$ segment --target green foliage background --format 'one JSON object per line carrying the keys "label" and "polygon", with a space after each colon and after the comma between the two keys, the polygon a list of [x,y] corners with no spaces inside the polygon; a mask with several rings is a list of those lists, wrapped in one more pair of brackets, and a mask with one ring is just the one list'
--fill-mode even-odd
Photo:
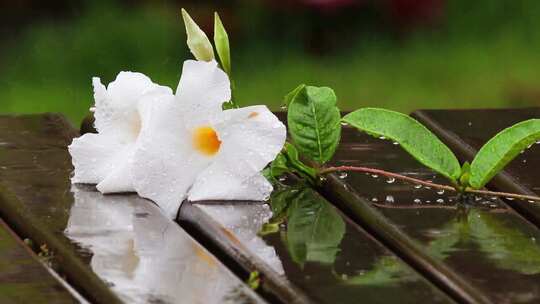
{"label": "green foliage background", "polygon": [[[336,92],[340,109],[354,109],[365,106],[383,107],[406,112],[419,108],[497,107],[540,105],[540,2],[530,1],[455,0],[447,2],[443,25],[410,32],[405,35],[390,33],[373,25],[374,14],[368,12],[350,18],[363,20],[363,24],[350,23],[335,27],[330,42],[320,41],[321,45],[329,45],[331,50],[320,54],[306,51],[305,31],[314,24],[334,24],[335,19],[322,23],[309,14],[282,15],[277,18],[275,12],[253,1],[242,1],[231,9],[235,15],[234,23],[228,17],[223,20],[231,38],[233,72],[237,89],[236,96],[241,105],[267,103],[277,110],[284,95],[300,83],[332,87]],[[166,2],[150,2],[128,7],[108,1],[91,1],[75,17],[58,20],[37,21],[11,38],[0,41],[0,113],[64,112],[76,123],[84,116],[92,102],[91,76],[100,76],[104,82],[112,81],[120,69],[143,72],[157,82],[176,88],[183,60],[191,57],[187,50],[178,5]],[[201,13],[196,10],[189,10],[197,21],[212,24],[211,9]],[[318,47],[315,39],[308,47]]]}

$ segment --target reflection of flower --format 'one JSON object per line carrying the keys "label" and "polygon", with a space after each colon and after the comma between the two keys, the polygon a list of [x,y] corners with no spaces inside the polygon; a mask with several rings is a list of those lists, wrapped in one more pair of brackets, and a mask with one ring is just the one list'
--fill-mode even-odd
{"label": "reflection of flower", "polygon": [[219,199],[266,200],[272,190],[272,186],[259,172],[274,159],[284,145],[287,129],[264,105],[222,111],[222,105],[231,98],[230,82],[226,74],[218,68],[215,61],[208,62],[188,60],[184,64],[182,76],[175,96],[169,88],[157,86],[141,74],[121,73],[116,81],[110,84],[108,90],[95,79],[96,124],[99,134],[88,134],[74,140],[70,148],[75,168],[74,182],[87,183],[98,183],[98,190],[104,193],[136,190],[139,195],[154,200],[168,216],[174,217],[182,201],[187,197],[192,200]]}
{"label": "reflection of flower", "polygon": [[95,106],[94,110],[95,120],[95,126],[99,134],[86,134],[73,140],[69,148],[75,170],[72,181],[76,183],[83,183],[98,184],[97,188],[103,193],[112,192],[133,191],[132,179],[129,173],[132,157],[141,127],[141,118],[137,108],[137,102],[143,95],[157,92],[173,94],[170,88],[156,85],[149,78],[142,74],[129,72],[120,72],[115,80],[109,84],[107,89],[101,82],[99,78],[93,78]]}
{"label": "reflection of flower", "polygon": [[92,256],[90,264],[93,271],[103,280],[111,284],[113,290],[124,302],[132,303],[238,303],[235,299],[226,300],[238,290],[250,300],[256,302],[257,296],[237,279],[207,251],[189,237],[176,223],[166,220],[154,204],[145,204],[141,199],[134,196],[103,196],[96,192],[73,187],[75,201],[70,210],[70,216],[65,232],[70,239],[91,252]]}

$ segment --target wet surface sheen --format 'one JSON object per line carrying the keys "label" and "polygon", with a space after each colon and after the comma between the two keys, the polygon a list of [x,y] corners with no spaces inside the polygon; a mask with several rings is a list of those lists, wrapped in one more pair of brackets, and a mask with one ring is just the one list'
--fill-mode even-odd
{"label": "wet surface sheen", "polygon": [[72,186],[69,180],[72,169],[66,147],[75,133],[61,117],[53,115],[37,115],[16,117],[0,117],[0,186],[1,214],[18,230],[48,245],[55,252],[52,261],[56,268],[68,275],[68,280],[78,280],[76,285],[97,302],[110,303],[115,300],[100,290],[99,279],[93,279],[95,273],[121,299],[129,303],[256,303],[264,302],[209,253],[197,243],[175,223],[164,217],[154,204],[133,195],[104,196],[87,187]]}
{"label": "wet surface sheen", "polygon": [[343,215],[324,199],[309,188],[292,188],[274,192],[268,205],[257,203],[229,204],[209,203],[193,204],[225,230],[233,245],[245,254],[255,256],[262,261],[283,280],[286,280],[303,292],[313,301],[319,303],[452,303],[449,299],[443,294]]}
{"label": "wet surface sheen", "polygon": [[[536,303],[540,295],[540,243],[540,234],[537,228],[529,224],[500,201],[487,199],[476,199],[461,208],[456,207],[456,198],[452,194],[437,192],[431,189],[420,188],[381,177],[358,173],[349,173],[348,176],[342,175],[343,186],[353,189],[368,201],[397,227],[419,243],[429,255],[451,268],[495,303]],[[345,128],[343,140],[335,158],[335,164],[365,166],[383,169],[441,183],[446,181],[426,169],[392,142],[373,138],[350,128]]]}
{"label": "wet surface sheen", "polygon": [[55,278],[51,276],[47,270],[38,260],[31,256],[30,252],[18,241],[5,225],[5,224],[0,218],[0,303],[37,303],[47,299],[49,303],[79,303]]}

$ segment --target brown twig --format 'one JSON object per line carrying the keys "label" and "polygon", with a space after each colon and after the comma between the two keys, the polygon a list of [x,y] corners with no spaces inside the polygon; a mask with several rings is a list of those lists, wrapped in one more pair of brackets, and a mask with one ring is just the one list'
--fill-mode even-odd
{"label": "brown twig", "polygon": [[[365,167],[347,166],[339,166],[335,167],[327,167],[319,171],[319,174],[327,174],[335,172],[344,172],[348,171],[374,174],[397,179],[424,186],[444,190],[457,192],[461,191],[452,186],[434,183],[411,177],[379,169]],[[540,197],[527,195],[523,195],[512,193],[499,192],[466,188],[462,191],[469,193],[492,196],[510,198],[526,200],[540,202]]]}

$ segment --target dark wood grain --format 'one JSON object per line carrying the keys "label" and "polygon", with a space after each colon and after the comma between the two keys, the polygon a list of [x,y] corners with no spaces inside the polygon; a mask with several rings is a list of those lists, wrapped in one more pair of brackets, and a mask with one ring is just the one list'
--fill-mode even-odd
{"label": "dark wood grain", "polygon": [[78,301],[45,267],[37,258],[37,256],[25,246],[0,218],[0,303],[10,304],[11,303],[38,303],[46,300],[49,303],[78,303]]}

